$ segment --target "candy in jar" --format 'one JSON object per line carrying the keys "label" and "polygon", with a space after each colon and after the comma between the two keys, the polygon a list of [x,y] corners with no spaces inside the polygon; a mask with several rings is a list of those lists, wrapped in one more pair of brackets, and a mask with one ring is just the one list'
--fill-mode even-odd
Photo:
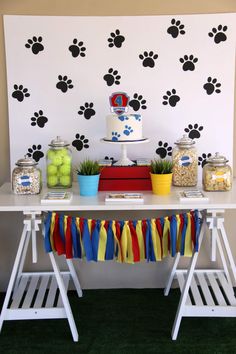
{"label": "candy in jar", "polygon": [[47,152],[47,186],[50,188],[70,188],[72,185],[72,154],[69,148],[69,143],[63,140],[57,135],[57,138],[51,141],[49,150]]}
{"label": "candy in jar", "polygon": [[173,168],[173,176],[172,181],[174,186],[196,186],[197,182],[198,160],[197,151],[194,145],[196,143],[191,139],[186,136],[188,135],[183,135],[183,137],[175,142],[176,146],[173,150],[172,154]]}
{"label": "candy in jar", "polygon": [[25,156],[24,158],[20,159],[16,162],[16,166],[13,171],[12,174],[12,189],[15,194],[30,194],[32,195],[40,193],[41,187],[41,171],[40,169],[36,167],[38,163],[33,159],[29,157]]}
{"label": "candy in jar", "polygon": [[231,167],[227,164],[228,160],[223,156],[222,156],[217,152],[215,155],[209,158],[203,168],[203,186],[205,191],[227,191],[231,189],[232,185],[232,172]]}

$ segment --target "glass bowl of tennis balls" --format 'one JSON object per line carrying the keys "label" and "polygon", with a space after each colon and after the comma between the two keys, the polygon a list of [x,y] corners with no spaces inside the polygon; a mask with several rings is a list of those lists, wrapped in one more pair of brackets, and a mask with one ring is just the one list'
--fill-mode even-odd
{"label": "glass bowl of tennis balls", "polygon": [[69,147],[70,144],[62,139],[58,135],[56,139],[52,140],[49,145],[50,147],[47,152],[46,156],[47,168],[46,172],[47,178],[47,188],[70,188],[72,185],[72,153]]}

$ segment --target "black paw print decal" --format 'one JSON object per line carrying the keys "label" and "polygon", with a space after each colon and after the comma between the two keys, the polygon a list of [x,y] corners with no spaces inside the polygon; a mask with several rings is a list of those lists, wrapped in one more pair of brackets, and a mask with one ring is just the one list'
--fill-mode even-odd
{"label": "black paw print decal", "polygon": [[42,38],[40,35],[38,38],[35,36],[34,35],[32,39],[28,39],[27,44],[26,42],[25,47],[29,49],[31,48],[33,54],[38,54],[39,52],[44,50],[44,47],[42,43],[41,44],[42,40]]}
{"label": "black paw print decal", "polygon": [[56,89],[57,88],[63,92],[63,93],[67,92],[68,89],[72,89],[74,86],[72,85],[72,81],[70,78],[69,80],[67,76],[65,76],[59,75],[58,77],[59,81],[56,85]]}
{"label": "black paw print decal", "polygon": [[83,116],[87,119],[91,119],[90,118],[95,115],[96,112],[95,111],[93,108],[93,103],[89,103],[87,102],[83,105],[85,106],[80,106],[80,111],[78,111],[79,116],[80,115],[85,115]]}
{"label": "black paw print decal", "polygon": [[198,58],[194,58],[194,56],[193,55],[187,56],[189,55],[184,55],[184,57],[179,59],[179,60],[183,65],[182,67],[184,71],[194,71],[195,69],[195,64],[198,60]]}
{"label": "black paw print decal", "polygon": [[221,42],[226,41],[227,37],[225,33],[227,30],[227,26],[224,26],[220,25],[216,28],[212,28],[212,32],[210,32],[208,33],[209,37],[214,37],[214,41],[217,45],[218,44]]}
{"label": "black paw print decal", "polygon": [[142,63],[144,67],[149,67],[153,68],[155,65],[155,61],[158,57],[158,54],[154,54],[154,52],[152,51],[149,52],[149,54],[146,50],[144,53],[139,55],[139,58],[144,62]]}
{"label": "black paw print decal", "polygon": [[184,35],[185,33],[184,29],[184,25],[178,20],[172,19],[171,22],[171,26],[167,29],[167,33],[171,35],[173,38],[177,38],[179,34]]}
{"label": "black paw print decal", "polygon": [[198,165],[202,167],[202,169],[207,162],[207,159],[211,157],[212,155],[211,153],[205,154],[207,153],[203,153],[201,157],[200,155],[198,158]]}
{"label": "black paw print decal", "polygon": [[28,151],[27,156],[28,156],[32,158],[37,162],[44,156],[44,153],[41,151],[40,151],[42,147],[41,145],[32,145],[32,147],[27,149],[29,150]]}
{"label": "black paw print decal", "polygon": [[203,130],[203,126],[198,126],[198,125],[196,122],[194,125],[190,124],[189,123],[188,127],[183,130],[188,133],[188,137],[192,139],[196,139],[200,138],[201,135],[200,132],[201,131]]}
{"label": "black paw print decal", "polygon": [[172,147],[168,146],[168,143],[166,142],[165,141],[164,145],[162,141],[159,141],[158,144],[159,147],[156,149],[156,153],[160,156],[160,158],[164,159],[167,155],[170,156],[172,155]]}
{"label": "black paw print decal", "polygon": [[73,44],[68,47],[70,48],[68,48],[71,53],[73,57],[79,57],[77,56],[85,57],[86,53],[85,55],[86,48],[83,45],[85,44],[81,41],[77,42],[79,41],[75,38],[73,41]]}
{"label": "black paw print decal", "polygon": [[43,128],[46,123],[47,123],[48,120],[49,119],[44,116],[43,115],[43,111],[41,110],[38,111],[40,112],[34,112],[34,117],[31,118],[31,126],[35,126],[37,125],[41,128]]}
{"label": "black paw print decal", "polygon": [[173,91],[168,91],[167,90],[166,95],[163,96],[164,101],[163,102],[162,101],[163,105],[168,105],[168,104],[173,107],[175,107],[178,101],[180,101],[180,97],[177,95],[176,94],[176,90],[174,89],[171,90]]}
{"label": "black paw print decal", "polygon": [[120,48],[125,40],[125,38],[122,34],[121,36],[120,32],[118,28],[115,32],[111,32],[110,35],[112,37],[108,38],[108,42],[109,42],[108,46],[111,47],[116,46],[114,47]]}
{"label": "black paw print decal", "polygon": [[110,160],[114,161],[114,158],[112,157],[105,156],[104,159],[106,160]]}
{"label": "black paw print decal", "polygon": [[142,95],[138,95],[136,92],[133,96],[133,99],[129,102],[129,106],[131,106],[132,107],[134,111],[138,111],[140,108],[145,109],[148,107],[144,104],[146,104],[146,100],[145,99],[144,100]]}
{"label": "black paw print decal", "polygon": [[118,75],[118,71],[113,69],[114,68],[110,68],[108,71],[108,74],[104,75],[103,79],[106,81],[107,85],[107,86],[111,86],[115,83],[117,86],[118,84],[119,86],[121,77],[122,76]]}
{"label": "black paw print decal", "polygon": [[14,90],[12,94],[12,97],[15,98],[20,102],[22,102],[23,101],[25,97],[29,97],[30,95],[30,93],[28,93],[28,89],[23,87],[23,85],[19,85],[19,86],[15,84],[14,86]]}
{"label": "black paw print decal", "polygon": [[80,151],[84,148],[89,148],[89,144],[88,146],[89,141],[86,137],[85,139],[85,135],[76,134],[75,137],[76,139],[72,142],[72,146],[73,146],[79,151]]}
{"label": "black paw print decal", "polygon": [[208,76],[207,83],[205,83],[203,87],[206,91],[207,94],[210,95],[215,92],[218,93],[222,92],[221,91],[219,88],[221,87],[221,84],[217,82],[217,79],[216,78],[212,79],[213,78],[209,77]]}

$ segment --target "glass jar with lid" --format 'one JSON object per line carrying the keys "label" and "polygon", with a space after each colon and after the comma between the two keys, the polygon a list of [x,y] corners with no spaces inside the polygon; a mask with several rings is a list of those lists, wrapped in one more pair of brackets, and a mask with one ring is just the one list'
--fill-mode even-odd
{"label": "glass jar with lid", "polygon": [[47,179],[47,184],[48,188],[70,188],[72,185],[72,153],[69,147],[69,143],[57,136],[56,139],[52,140],[49,145],[50,147],[47,152],[46,158],[47,164],[47,169],[46,173]]}
{"label": "glass jar with lid", "polygon": [[35,166],[39,165],[38,164],[35,160],[25,155],[25,157],[17,161],[16,164],[17,167],[15,167],[12,173],[12,189],[15,194],[29,194],[33,195],[35,194],[39,194],[41,190],[41,170]]}
{"label": "glass jar with lid", "polygon": [[173,185],[178,186],[196,186],[197,182],[198,166],[198,162],[197,151],[194,145],[196,143],[191,139],[186,136],[188,135],[183,135],[183,137],[175,142],[176,146],[173,150],[172,154],[173,168],[173,174],[172,179]]}
{"label": "glass jar with lid", "polygon": [[231,167],[227,164],[228,160],[223,156],[221,156],[218,151],[215,155],[207,159],[206,163],[203,168],[203,186],[205,191],[227,191],[231,189],[232,185],[232,172]]}

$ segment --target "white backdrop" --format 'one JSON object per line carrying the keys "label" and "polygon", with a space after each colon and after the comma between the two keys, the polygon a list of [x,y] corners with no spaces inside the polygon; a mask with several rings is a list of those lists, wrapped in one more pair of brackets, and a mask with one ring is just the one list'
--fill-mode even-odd
{"label": "white backdrop", "polygon": [[140,113],[143,117],[143,136],[151,139],[149,143],[140,145],[128,146],[128,156],[134,159],[144,157],[149,158],[170,156],[175,141],[185,133],[195,140],[199,158],[199,167],[203,165],[207,156],[218,151],[226,156],[232,164],[233,141],[234,85],[236,21],[236,14],[209,14],[203,15],[153,16],[129,17],[61,17],[39,16],[4,16],[9,112],[11,169],[17,160],[27,154],[38,161],[41,168],[45,171],[45,154],[48,148],[48,143],[58,135],[71,143],[74,165],[86,157],[99,158],[109,157],[118,158],[120,154],[120,148],[99,142],[106,134],[105,117],[109,112],[109,95],[117,91],[125,91],[130,97],[130,113]]}

